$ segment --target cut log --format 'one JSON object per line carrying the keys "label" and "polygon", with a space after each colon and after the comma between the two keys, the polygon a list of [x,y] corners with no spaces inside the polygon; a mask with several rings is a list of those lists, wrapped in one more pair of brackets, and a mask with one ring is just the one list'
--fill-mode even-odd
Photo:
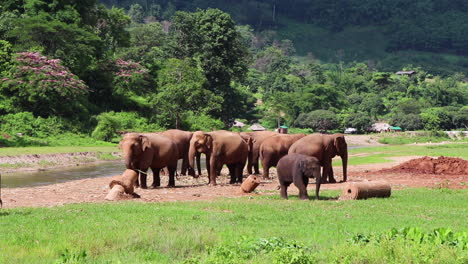
{"label": "cut log", "polygon": [[391,186],[388,182],[382,181],[377,181],[373,182],[371,181],[369,182],[357,182],[349,183],[343,188],[342,193],[340,197],[341,200],[351,200],[364,199],[376,197],[382,197],[380,198],[390,197],[391,193]]}
{"label": "cut log", "polygon": [[246,179],[242,184],[240,188],[242,192],[246,193],[250,193],[251,192],[260,184],[260,180],[259,177],[253,175],[249,175]]}
{"label": "cut log", "polygon": [[112,201],[117,200],[123,195],[125,190],[123,186],[118,184],[115,184],[109,192],[105,198],[107,200]]}

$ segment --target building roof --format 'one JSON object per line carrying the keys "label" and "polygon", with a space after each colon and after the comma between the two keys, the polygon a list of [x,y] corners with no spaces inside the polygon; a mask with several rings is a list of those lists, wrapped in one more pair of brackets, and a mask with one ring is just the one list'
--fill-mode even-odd
{"label": "building roof", "polygon": [[257,123],[255,123],[247,129],[250,129],[248,130],[257,131],[262,131],[267,130],[264,127]]}
{"label": "building roof", "polygon": [[391,127],[388,123],[382,122],[378,122],[374,123],[371,127],[370,130],[379,132],[382,131],[389,129]]}
{"label": "building roof", "polygon": [[246,124],[240,121],[236,120],[235,120],[233,125],[231,126],[234,127],[244,127],[245,125]]}
{"label": "building roof", "polygon": [[390,129],[395,130],[402,130],[402,128],[400,127],[395,127],[391,126]]}
{"label": "building roof", "polygon": [[399,71],[395,73],[398,75],[411,75],[416,73],[416,71]]}
{"label": "building roof", "polygon": [[280,126],[280,128],[287,129],[288,127],[284,125]]}

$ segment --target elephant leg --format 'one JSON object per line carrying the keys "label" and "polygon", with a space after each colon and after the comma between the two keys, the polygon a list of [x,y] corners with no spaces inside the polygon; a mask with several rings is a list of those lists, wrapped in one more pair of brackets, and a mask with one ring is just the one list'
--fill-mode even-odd
{"label": "elephant leg", "polygon": [[185,176],[187,173],[189,163],[188,160],[188,155],[185,155],[182,161],[181,171],[180,174]]}
{"label": "elephant leg", "polygon": [[258,152],[253,154],[253,164],[254,170],[256,175],[260,174],[259,169],[259,156]]}
{"label": "elephant leg", "polygon": [[[139,172],[140,176],[140,183],[141,189],[147,189],[147,170],[144,170],[146,171],[143,171],[144,173]],[[159,174],[159,169],[158,172]],[[154,171],[153,172],[154,174]]]}
{"label": "elephant leg", "polygon": [[[198,173],[199,176],[203,175],[201,173],[201,162],[200,164],[201,157],[201,153],[197,152],[196,155],[196,161]],[[209,166],[205,167],[208,169],[209,169]],[[206,157],[207,160],[210,160],[208,159],[210,158]]]}
{"label": "elephant leg", "polygon": [[167,187],[175,187],[175,175],[177,170],[177,166],[175,167],[168,167],[169,173],[169,181]]}
{"label": "elephant leg", "polygon": [[241,163],[237,164],[236,169],[237,181],[238,183],[242,183],[243,181],[243,173],[245,165],[245,162],[239,162]]}
{"label": "elephant leg", "polygon": [[230,178],[230,184],[234,184],[236,181],[236,165],[234,164],[228,164],[227,166],[229,170]]}
{"label": "elephant leg", "polygon": [[152,167],[153,175],[153,180],[152,187],[155,188],[159,187],[160,185],[160,170],[159,168],[155,168],[153,169]]}
{"label": "elephant leg", "polygon": [[247,170],[248,174],[253,174],[253,169],[252,171],[253,163],[253,153],[249,153],[248,155],[247,166]]}
{"label": "elephant leg", "polygon": [[322,168],[322,173],[321,182],[322,184],[327,183],[328,183],[328,177],[329,169],[327,165],[324,165]]}
{"label": "elephant leg", "polygon": [[209,165],[209,184],[213,186],[217,185],[216,184],[216,171],[217,167],[215,155],[211,155],[209,160],[209,162],[207,157],[207,165]]}
{"label": "elephant leg", "polygon": [[295,185],[299,190],[299,198],[302,200],[309,200],[309,197],[307,192],[308,178],[308,177],[300,175],[295,175],[293,181]]}
{"label": "elephant leg", "polygon": [[329,167],[328,178],[328,182],[331,183],[336,183],[336,179],[334,177],[333,167],[331,166]]}
{"label": "elephant leg", "polygon": [[288,199],[287,190],[290,184],[291,183],[283,182],[281,183],[280,184],[280,194],[282,198],[287,199]]}
{"label": "elephant leg", "polygon": [[269,164],[269,160],[265,159],[262,159],[263,175],[263,179],[269,179],[269,168],[270,168]]}

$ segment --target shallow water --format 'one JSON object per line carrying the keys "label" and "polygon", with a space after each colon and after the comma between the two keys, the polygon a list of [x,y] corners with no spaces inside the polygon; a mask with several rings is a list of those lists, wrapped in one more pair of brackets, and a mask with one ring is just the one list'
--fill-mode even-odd
{"label": "shallow water", "polygon": [[59,183],[86,178],[93,178],[111,176],[120,174],[126,169],[122,161],[115,161],[113,162],[108,162],[91,165],[48,170],[44,171],[24,172],[2,174],[2,178],[1,187],[4,188],[29,187],[46,185]]}

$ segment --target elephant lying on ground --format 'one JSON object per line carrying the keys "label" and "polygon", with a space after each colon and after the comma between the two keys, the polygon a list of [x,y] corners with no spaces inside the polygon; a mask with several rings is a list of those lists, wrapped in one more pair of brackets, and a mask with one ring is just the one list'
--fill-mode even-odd
{"label": "elephant lying on ground", "polygon": [[310,178],[316,178],[316,198],[318,201],[321,181],[320,165],[318,160],[314,157],[292,153],[294,154],[289,154],[280,159],[277,165],[278,180],[279,180],[281,190],[280,191],[281,195],[284,199],[288,199],[287,189],[292,182],[299,190],[299,195],[300,199],[306,200],[310,199],[307,192],[307,186]]}
{"label": "elephant lying on ground", "polygon": [[332,165],[332,158],[337,155],[341,156],[343,169],[343,182],[347,182],[347,169],[348,155],[347,144],[343,134],[335,134],[331,135],[319,134],[311,134],[299,140],[293,144],[289,150],[289,154],[294,153],[302,154],[317,158],[323,168],[322,177],[322,183],[326,183],[328,178],[328,183],[335,183],[336,181],[334,177]]}
{"label": "elephant lying on ground", "polygon": [[292,144],[306,135],[304,134],[277,134],[279,135],[271,136],[264,140],[260,148],[260,156],[262,164],[263,170],[263,178],[265,179],[269,178],[269,168],[277,165],[278,161],[284,156],[287,155],[289,149]]}
{"label": "elephant lying on ground", "polygon": [[217,171],[225,164],[228,166],[231,177],[230,183],[242,182],[243,171],[246,161],[248,153],[248,145],[238,133],[221,130],[220,131],[206,132],[200,131],[194,132],[190,143],[189,158],[190,167],[194,167],[194,159],[196,154],[204,153],[206,156],[206,167],[208,171],[209,183],[211,185],[216,185],[216,179]]}
{"label": "elephant lying on ground", "polygon": [[[156,188],[156,187],[160,186],[160,169],[167,167],[169,171],[169,180],[168,187],[172,187],[175,186],[175,173],[179,156],[176,144],[168,138],[154,133],[143,134],[133,133],[127,133],[123,138],[119,144],[119,148],[123,150],[123,156],[125,163],[127,169],[136,170],[140,172],[140,184],[143,189],[147,188],[146,175],[148,168],[151,168],[153,172],[153,180],[152,187]],[[138,180],[135,185],[138,186]]]}

